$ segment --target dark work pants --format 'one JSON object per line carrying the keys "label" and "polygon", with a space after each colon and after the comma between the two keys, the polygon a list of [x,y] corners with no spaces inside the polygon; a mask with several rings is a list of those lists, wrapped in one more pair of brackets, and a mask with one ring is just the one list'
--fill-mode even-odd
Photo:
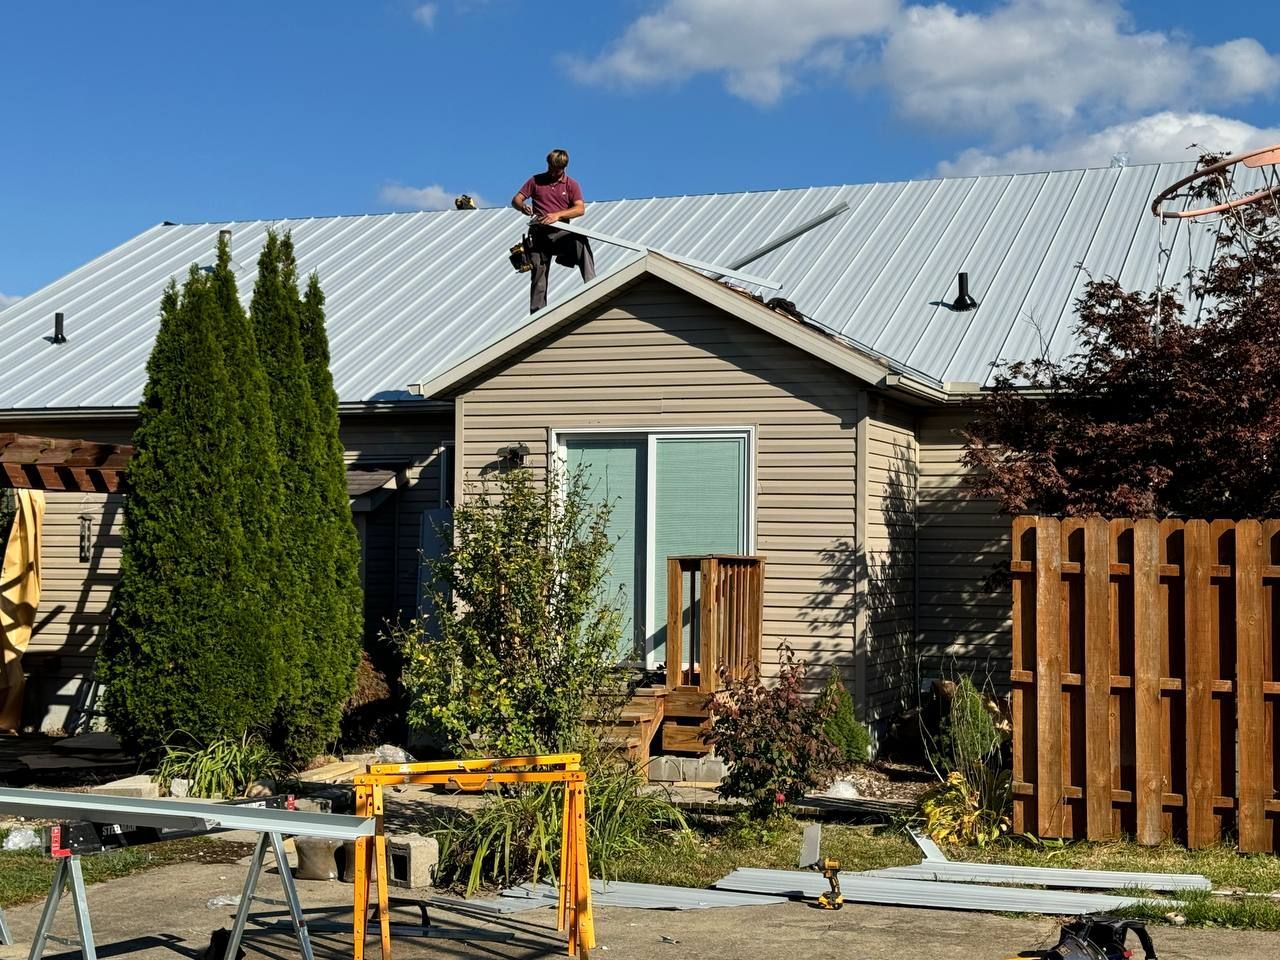
{"label": "dark work pants", "polygon": [[530,312],[535,313],[547,304],[549,272],[552,260],[566,266],[577,266],[585,283],[593,279],[596,274],[593,255],[589,241],[584,237],[564,231],[534,226],[530,233],[531,244],[530,261],[532,265],[530,299]]}

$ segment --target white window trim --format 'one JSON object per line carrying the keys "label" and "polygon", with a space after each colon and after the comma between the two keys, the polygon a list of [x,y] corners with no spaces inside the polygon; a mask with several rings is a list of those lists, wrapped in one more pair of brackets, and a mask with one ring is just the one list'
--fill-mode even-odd
{"label": "white window trim", "polygon": [[[437,450],[438,466],[438,494],[437,501],[439,509],[451,508],[453,504],[447,503],[446,494],[454,467],[453,459],[456,452],[456,442],[452,440],[441,441],[441,443]],[[453,499],[457,500],[457,492],[455,488]]]}
{"label": "white window trim", "polygon": [[656,446],[660,439],[741,439],[745,441],[746,459],[743,481],[743,530],[744,553],[751,555],[756,552],[756,512],[757,434],[754,426],[643,426],[609,427],[591,426],[551,428],[549,432],[550,449],[554,451],[554,469],[563,473],[568,465],[566,439],[606,440],[624,436],[645,435],[647,440],[645,488],[646,497],[645,512],[646,521],[645,540],[645,664],[648,669],[656,668],[656,660],[650,639],[655,634],[655,569],[653,561],[656,537]]}

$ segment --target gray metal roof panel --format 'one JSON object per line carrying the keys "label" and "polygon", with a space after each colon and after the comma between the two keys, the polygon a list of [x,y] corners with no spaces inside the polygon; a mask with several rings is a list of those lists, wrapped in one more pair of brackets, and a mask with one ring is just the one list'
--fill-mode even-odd
{"label": "gray metal roof panel", "polygon": [[[1109,911],[1139,904],[1168,903],[1138,897],[936,881],[900,879],[853,873],[842,873],[840,879],[845,902],[855,902],[991,912],[1043,913],[1067,915]],[[829,889],[826,880],[817,872],[740,868],[715,883],[716,889],[814,899]]]}
{"label": "gray metal roof panel", "polygon": [[[592,202],[584,225],[658,248],[726,265],[843,200],[850,208],[743,268],[783,283],[777,294],[793,301],[814,321],[936,381],[988,381],[993,361],[1035,357],[1045,339],[1056,357],[1072,350],[1072,304],[1083,288],[1082,261],[1094,276],[1113,275],[1139,286],[1154,278],[1157,225],[1147,210],[1153,191],[1192,170],[1190,162],[1127,168],[822,187],[715,195]],[[523,220],[507,207],[478,210],[154,226],[0,312],[0,354],[6,358],[6,376],[0,380],[0,410],[132,406],[140,399],[162,291],[172,276],[181,280],[192,263],[209,264],[220,228],[232,229],[239,292],[247,302],[256,279],[256,259],[268,227],[292,231],[302,276],[317,270],[326,293],[335,385],[343,402],[402,397],[410,384],[428,381],[521,327],[527,320],[527,278],[510,270],[505,251],[522,233]],[[1211,232],[1170,225],[1165,236],[1178,274],[1188,254],[1202,264],[1213,248]],[[980,304],[973,312],[958,314],[938,304],[954,297],[955,273],[967,269]],[[596,243],[596,261],[601,276],[632,259],[628,251]],[[576,274],[557,269],[552,281],[553,303],[581,289]],[[68,342],[57,346],[48,342],[54,311],[66,313]]]}
{"label": "gray metal roof panel", "polygon": [[189,829],[209,827],[274,832],[295,836],[350,840],[374,834],[374,818],[302,811],[262,808],[205,801],[117,797],[55,790],[15,788],[0,788],[0,811],[20,816],[58,820],[86,820],[97,823]]}

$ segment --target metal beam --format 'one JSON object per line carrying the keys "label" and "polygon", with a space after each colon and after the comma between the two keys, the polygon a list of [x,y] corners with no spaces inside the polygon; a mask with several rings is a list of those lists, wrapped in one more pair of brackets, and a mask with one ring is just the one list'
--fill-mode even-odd
{"label": "metal beam", "polygon": [[769,289],[781,289],[781,283],[757,276],[656,248],[648,247],[639,243],[599,232],[567,222],[559,222],[554,228],[642,253],[652,252],[697,270],[714,274],[719,278],[727,278]]}
{"label": "metal beam", "polygon": [[789,230],[772,240],[730,263],[730,268],[736,270],[762,257],[826,222],[849,209],[848,202],[841,201],[834,206]]}
{"label": "metal beam", "polygon": [[199,801],[116,797],[60,791],[0,788],[0,811],[9,814],[48,820],[83,820],[96,823],[125,824],[163,829],[198,830],[226,829],[340,840],[351,840],[374,834],[374,818],[264,808]]}

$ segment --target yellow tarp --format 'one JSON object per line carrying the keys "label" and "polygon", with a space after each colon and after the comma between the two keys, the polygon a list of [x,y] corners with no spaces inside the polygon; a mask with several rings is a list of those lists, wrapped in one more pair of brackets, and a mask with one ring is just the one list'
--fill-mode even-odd
{"label": "yellow tarp", "polygon": [[45,501],[43,491],[16,490],[17,510],[4,549],[0,575],[0,668],[0,730],[14,731],[20,726],[24,683],[21,659],[29,644],[39,602],[41,586],[41,540]]}

